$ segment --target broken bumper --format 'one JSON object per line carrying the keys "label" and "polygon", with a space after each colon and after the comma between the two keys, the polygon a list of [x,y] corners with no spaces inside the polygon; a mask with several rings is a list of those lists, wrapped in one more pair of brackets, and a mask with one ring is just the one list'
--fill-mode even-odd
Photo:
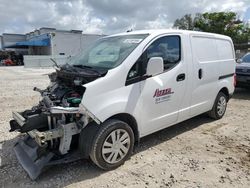
{"label": "broken bumper", "polygon": [[48,151],[42,147],[41,147],[37,144],[35,140],[28,136],[27,135],[24,139],[20,139],[15,145],[14,147],[14,151],[18,160],[18,161],[24,169],[28,174],[31,179],[34,180],[43,172],[46,167],[49,167],[53,165],[64,164],[79,160],[83,158],[84,157],[80,154],[79,150],[73,151],[70,153],[62,156],[60,155],[56,155],[55,153]]}
{"label": "broken bumper", "polygon": [[[74,151],[69,152],[72,138],[73,135],[80,133],[81,129],[77,125],[75,122],[65,124],[59,120],[58,121],[55,128],[42,131],[37,130],[36,127],[40,128],[39,115],[35,114],[25,118],[23,115],[23,113],[13,112],[13,120],[10,121],[11,131],[27,132],[27,133],[24,139],[20,139],[14,146],[14,151],[19,162],[28,174],[32,180],[36,179],[41,173],[46,166],[50,166],[56,164],[71,162],[81,158],[80,154]],[[62,109],[53,109],[57,113],[61,110],[66,110]],[[49,122],[43,122],[48,129]],[[50,116],[46,116],[46,121],[49,121]],[[58,145],[54,145],[56,139]],[[70,109],[70,113],[74,110]]]}
{"label": "broken bumper", "polygon": [[14,119],[10,121],[10,132],[17,130],[18,131],[22,133],[30,131],[34,129],[35,126],[37,130],[38,129],[43,128],[47,126],[47,115],[42,113],[36,114],[34,114],[25,118],[22,113],[17,112],[13,112],[12,114],[13,118]]}
{"label": "broken bumper", "polygon": [[35,180],[41,173],[44,167],[48,165],[50,160],[53,158],[54,154],[55,153],[50,152],[44,153],[44,154],[40,156],[38,155],[40,147],[39,149],[39,147],[34,140],[29,137],[26,137],[26,139],[20,139],[19,142],[16,143],[14,147],[14,151],[19,162],[28,174],[32,180]]}

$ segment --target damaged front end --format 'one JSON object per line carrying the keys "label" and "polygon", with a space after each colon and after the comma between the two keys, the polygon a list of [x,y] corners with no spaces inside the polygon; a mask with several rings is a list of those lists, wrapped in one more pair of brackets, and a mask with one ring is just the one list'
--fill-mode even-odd
{"label": "damaged front end", "polygon": [[91,117],[85,109],[79,107],[84,93],[86,89],[81,85],[94,80],[104,74],[82,69],[67,65],[66,65],[55,72],[49,75],[51,82],[50,86],[47,89],[43,90],[36,88],[33,90],[40,92],[42,98],[38,105],[34,106],[32,109],[21,112],[13,112],[13,120],[10,121],[10,132],[17,131],[25,135],[14,145],[14,150],[18,160],[29,175],[32,180],[36,179],[42,171],[44,167],[51,165],[73,161],[82,158],[78,151],[78,140],[79,134],[90,121],[95,121],[99,124],[98,119]]}

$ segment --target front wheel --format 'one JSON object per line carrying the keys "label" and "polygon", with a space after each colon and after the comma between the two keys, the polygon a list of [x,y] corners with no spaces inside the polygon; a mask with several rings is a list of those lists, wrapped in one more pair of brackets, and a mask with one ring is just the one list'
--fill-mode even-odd
{"label": "front wheel", "polygon": [[227,103],[227,97],[224,93],[220,92],[219,92],[216,98],[215,102],[211,111],[207,113],[209,114],[208,115],[212,118],[216,120],[221,119],[224,115],[226,111]]}
{"label": "front wheel", "polygon": [[133,131],[130,126],[126,123],[122,121],[113,119],[112,119],[105,122],[101,125],[101,127],[95,137],[94,140],[91,151],[90,156],[91,159],[96,165],[105,170],[110,170],[118,167],[124,163],[130,156],[133,150],[134,142],[134,135]]}

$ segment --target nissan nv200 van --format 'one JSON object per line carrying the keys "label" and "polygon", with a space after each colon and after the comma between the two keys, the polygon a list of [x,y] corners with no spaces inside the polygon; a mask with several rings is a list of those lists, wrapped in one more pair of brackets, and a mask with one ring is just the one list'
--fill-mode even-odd
{"label": "nissan nv200 van", "polygon": [[231,38],[222,35],[200,32],[176,30],[146,30],[128,32],[105,37],[101,39],[75,57],[70,59],[66,64],[55,68],[56,72],[49,75],[51,82],[49,86],[43,90],[37,88],[33,89],[40,92],[42,97],[41,101],[31,109],[20,112],[13,112],[13,120],[10,121],[11,131],[18,131],[27,135],[18,141],[14,147],[17,158],[32,179],[36,178],[45,166],[67,162],[82,158],[89,158],[99,167],[105,170],[117,168],[125,162],[132,153],[134,145],[139,142],[140,138],[203,113],[207,113],[215,120],[222,118],[225,113],[228,101],[234,92],[235,78],[235,59],[234,48]]}

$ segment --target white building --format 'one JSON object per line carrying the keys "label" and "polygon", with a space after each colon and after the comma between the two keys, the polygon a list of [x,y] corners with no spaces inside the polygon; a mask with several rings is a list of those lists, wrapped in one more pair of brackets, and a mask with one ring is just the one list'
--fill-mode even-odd
{"label": "white building", "polygon": [[18,47],[19,48],[11,47],[11,46],[16,44],[18,42],[25,41],[26,39],[26,35],[24,34],[17,34],[3,33],[1,37],[0,36],[1,40],[1,49],[6,50],[15,51],[18,55],[19,53],[25,55],[29,54],[28,53],[28,51],[27,47],[20,47],[22,48]]}
{"label": "white building", "polygon": [[1,46],[3,50],[10,50],[14,51],[18,54],[24,54],[24,64],[28,66],[49,66],[53,65],[49,58],[56,59],[60,65],[61,64],[64,63],[67,57],[75,55],[95,41],[99,38],[105,35],[91,34],[83,34],[81,30],[69,30],[71,31],[63,30],[58,30],[54,28],[46,28],[44,27],[37,30],[35,30],[26,34],[15,34],[3,33],[1,37]]}
{"label": "white building", "polygon": [[24,35],[20,34],[11,34],[3,33],[1,41],[3,49],[12,49],[16,51],[24,51],[24,54],[33,55],[60,55],[73,56],[88,46],[103,35],[91,34],[82,34],[82,30],[72,30],[68,31],[64,30],[57,30],[54,28],[41,28],[31,32]]}
{"label": "white building", "polygon": [[2,38],[4,37],[0,36],[0,50],[2,50]]}

